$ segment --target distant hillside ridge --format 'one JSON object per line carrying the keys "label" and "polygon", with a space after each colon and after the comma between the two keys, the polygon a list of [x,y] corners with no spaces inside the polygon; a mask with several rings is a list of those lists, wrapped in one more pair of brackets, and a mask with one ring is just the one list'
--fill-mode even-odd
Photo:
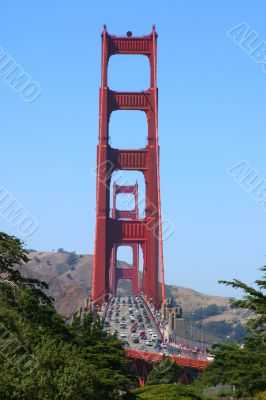
{"label": "distant hillside ridge", "polygon": [[[30,260],[27,265],[23,266],[23,273],[28,276],[32,276],[45,281],[49,284],[49,293],[55,300],[55,308],[63,315],[68,316],[78,311],[91,291],[92,279],[93,255],[79,255],[74,252],[68,252],[60,249],[56,252],[49,252],[29,251],[29,258]],[[191,323],[195,324],[195,329],[203,322],[208,332],[208,325],[214,337],[217,337],[217,330],[223,332],[222,337],[230,335],[232,331],[237,336],[244,334],[242,326],[245,321],[240,313],[230,308],[230,299],[227,297],[207,295],[198,292],[192,289],[173,285],[166,285],[166,296],[171,297],[182,306],[184,317]],[[127,281],[121,281],[119,288],[119,294],[125,295],[130,293],[130,283]],[[120,268],[126,268],[131,267],[125,262],[119,261]]]}

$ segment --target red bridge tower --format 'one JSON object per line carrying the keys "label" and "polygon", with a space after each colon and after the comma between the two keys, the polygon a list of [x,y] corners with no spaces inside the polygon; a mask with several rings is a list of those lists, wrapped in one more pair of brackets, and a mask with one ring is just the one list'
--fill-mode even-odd
{"label": "red bridge tower", "polygon": [[[116,295],[118,281],[121,279],[131,279],[132,294],[136,295],[140,293],[139,285],[139,244],[134,242],[126,244],[118,244],[121,246],[126,245],[132,248],[133,259],[132,268],[118,268],[117,263],[117,249],[119,245],[115,244],[112,251],[111,261],[111,265],[109,277],[110,281],[110,290],[111,294]],[[123,186],[117,185],[114,181],[113,188],[113,201],[112,218],[116,220],[125,218],[126,219],[134,220],[138,220],[139,216],[138,205],[138,184],[130,186]],[[117,194],[132,194],[134,197],[134,210],[118,210],[116,206],[116,200]]]}
{"label": "red bridge tower", "polygon": [[[158,94],[156,80],[157,34],[154,27],[150,35],[135,38],[130,31],[125,37],[109,35],[105,25],[102,35],[102,56],[99,123],[99,143],[97,149],[97,174],[96,217],[95,251],[92,288],[92,299],[99,304],[110,293],[114,293],[117,281],[117,269],[113,267],[117,246],[129,245],[138,248],[141,246],[143,254],[143,276],[142,291],[146,299],[152,299],[157,306],[165,299],[164,284],[164,273],[161,216],[159,170],[158,121]],[[110,57],[117,54],[137,54],[147,56],[150,64],[150,88],[142,92],[123,92],[111,91],[108,87],[108,62]],[[138,205],[135,210],[118,215],[116,209],[110,218],[110,185],[112,173],[118,170],[141,171],[144,175],[146,190],[145,217],[141,220],[136,212]],[[148,142],[146,147],[138,150],[116,149],[109,146],[109,121],[111,113],[117,110],[139,110],[145,112],[148,124]],[[116,186],[115,190],[123,192],[133,190],[131,186]],[[134,272],[127,272],[129,279],[134,280]],[[125,278],[126,272],[118,272]],[[139,290],[135,284],[134,291]]]}

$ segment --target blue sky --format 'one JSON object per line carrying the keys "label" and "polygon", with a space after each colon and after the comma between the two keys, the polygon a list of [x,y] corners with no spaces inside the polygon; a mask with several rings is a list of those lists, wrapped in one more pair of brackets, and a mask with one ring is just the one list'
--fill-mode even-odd
{"label": "blue sky", "polygon": [[[36,102],[26,103],[0,78],[1,126],[0,186],[5,186],[12,194],[39,221],[39,229],[25,241],[28,247],[48,251],[61,247],[83,253],[93,252],[95,216],[95,178],[90,171],[95,167],[98,132],[98,99],[100,80],[101,30],[105,22],[110,33],[122,35],[129,30],[138,35],[150,33],[152,25],[156,24],[158,35],[159,139],[160,139],[162,208],[164,216],[173,222],[175,229],[174,234],[164,242],[166,282],[189,287],[206,293],[226,295],[236,294],[233,290],[217,284],[217,279],[230,279],[236,277],[251,283],[259,276],[258,268],[266,262],[266,213],[258,202],[225,171],[242,160],[258,171],[258,179],[266,179],[265,147],[266,105],[266,75],[258,64],[225,33],[245,21],[257,34],[259,41],[266,41],[265,2],[219,1],[136,1],[132,2],[116,1],[17,1],[2,4],[0,35],[0,45],[43,89]],[[141,90],[148,87],[149,72],[146,58],[117,56],[110,60],[109,84],[112,89]],[[117,112],[111,120],[111,144],[123,147],[141,147],[145,142],[146,122],[141,113],[132,114]],[[18,236],[17,231],[0,214],[0,229]]]}

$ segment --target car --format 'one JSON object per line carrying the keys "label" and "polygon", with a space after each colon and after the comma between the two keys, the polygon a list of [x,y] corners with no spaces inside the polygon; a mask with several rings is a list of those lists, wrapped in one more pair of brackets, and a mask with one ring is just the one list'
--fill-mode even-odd
{"label": "car", "polygon": [[126,333],[122,333],[120,334],[121,338],[127,338],[127,337]]}
{"label": "car", "polygon": [[132,342],[135,343],[133,344],[139,343],[139,338],[133,338]]}
{"label": "car", "polygon": [[136,338],[137,337],[137,333],[132,333],[131,336],[132,338]]}
{"label": "car", "polygon": [[145,343],[146,346],[152,346],[153,344],[151,340],[149,338]]}

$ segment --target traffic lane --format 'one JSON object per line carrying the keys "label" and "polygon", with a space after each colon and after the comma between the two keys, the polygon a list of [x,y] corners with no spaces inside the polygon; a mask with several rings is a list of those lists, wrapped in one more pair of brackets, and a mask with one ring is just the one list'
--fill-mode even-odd
{"label": "traffic lane", "polygon": [[[129,304],[126,298],[124,306],[122,302],[117,302],[116,300],[109,306],[112,311],[112,315],[110,319],[107,319],[110,325],[109,331],[118,331],[118,337],[124,340],[128,343],[128,347],[138,350],[156,353],[162,350],[154,348],[154,341],[151,346],[147,346],[145,340],[139,338],[139,343],[133,343],[133,338],[131,333],[132,325],[131,319],[131,315],[129,311]],[[149,311],[143,302],[141,297],[138,297],[139,301],[137,301],[138,307],[135,305],[135,298],[133,298],[133,304],[131,301],[130,307],[133,308],[133,312],[134,314],[137,310],[140,311],[142,317],[145,321],[145,319],[143,311],[145,310],[149,317],[151,324],[156,335],[160,338],[160,333],[151,316]],[[148,340],[152,337],[148,332],[148,330],[146,322],[143,322],[145,332]],[[126,324],[126,329],[121,328],[120,325],[121,319],[123,316]],[[136,329],[138,338],[139,336],[139,325],[136,321],[137,329]],[[121,338],[121,333],[126,335],[126,338]],[[140,302],[144,307],[139,307]],[[119,320],[119,322],[115,322],[115,318]]]}
{"label": "traffic lane", "polygon": [[160,331],[155,321],[154,322],[154,318],[152,314],[152,313],[149,308],[143,300],[142,299],[142,303],[149,317],[149,319],[150,319],[156,334],[157,334],[158,338],[162,340],[162,336]]}

